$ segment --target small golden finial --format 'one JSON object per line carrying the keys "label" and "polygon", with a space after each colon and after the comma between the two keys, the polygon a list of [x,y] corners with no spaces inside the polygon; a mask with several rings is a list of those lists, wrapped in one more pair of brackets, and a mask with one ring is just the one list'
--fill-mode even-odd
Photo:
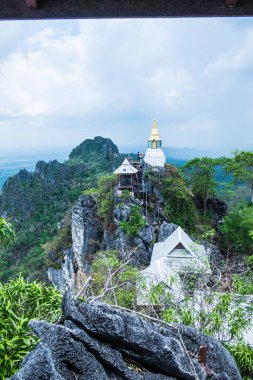
{"label": "small golden finial", "polygon": [[150,140],[160,140],[159,137],[157,126],[157,122],[156,119],[154,119],[153,126],[150,137],[149,141]]}

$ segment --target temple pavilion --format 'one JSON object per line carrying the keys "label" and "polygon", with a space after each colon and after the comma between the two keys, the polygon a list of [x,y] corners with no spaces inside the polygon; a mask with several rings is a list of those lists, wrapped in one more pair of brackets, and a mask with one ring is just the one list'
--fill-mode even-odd
{"label": "temple pavilion", "polygon": [[144,161],[149,165],[153,167],[164,167],[166,161],[166,157],[162,148],[162,141],[159,136],[156,119],[154,119],[153,127],[151,133],[150,137],[148,140],[148,147],[145,154]]}
{"label": "temple pavilion", "polygon": [[152,286],[162,283],[171,291],[173,295],[177,297],[182,290],[182,283],[180,275],[190,274],[207,275],[211,273],[211,269],[209,261],[209,253],[203,245],[195,243],[179,225],[176,230],[170,235],[169,235],[165,241],[154,244],[150,265],[139,273],[145,284],[145,289],[139,289],[138,304],[149,304],[148,294]]}
{"label": "temple pavilion", "polygon": [[138,170],[132,165],[130,163],[126,157],[120,167],[115,170],[114,173],[118,175],[118,189],[120,190],[127,189],[131,191],[134,191],[134,187],[137,177]]}

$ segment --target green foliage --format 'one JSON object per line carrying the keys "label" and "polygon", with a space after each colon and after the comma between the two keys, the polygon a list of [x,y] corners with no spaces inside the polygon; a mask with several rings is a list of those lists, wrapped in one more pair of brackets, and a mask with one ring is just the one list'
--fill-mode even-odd
{"label": "green foliage", "polygon": [[[52,266],[57,268],[59,265],[57,258],[58,259],[62,260],[63,250],[71,247],[72,242],[71,227],[71,213],[72,212],[68,211],[65,216],[63,220],[60,224],[60,227],[56,236],[50,241],[49,241],[42,245],[42,249],[43,249],[46,257],[46,261],[47,267]],[[54,257],[54,261],[53,261],[50,257]]]}
{"label": "green foliage", "polygon": [[128,264],[132,261],[130,259],[122,260],[119,258],[119,254],[115,251],[98,252],[92,266],[92,270],[91,274],[93,279],[91,287],[91,292],[93,296],[107,303],[114,304],[129,308],[133,308],[136,301],[136,281],[138,274],[138,269]]}
{"label": "green foliage", "polygon": [[111,223],[113,220],[114,198],[114,188],[117,183],[117,176],[113,174],[102,176],[98,179],[98,188],[91,188],[86,190],[82,192],[83,195],[87,195],[92,196],[95,200],[97,204],[98,210],[98,215],[107,223]]}
{"label": "green foliage", "polygon": [[124,203],[125,203],[129,202],[130,198],[130,194],[129,190],[123,189],[125,190],[122,190],[120,195],[117,196],[119,197],[121,202]]}
{"label": "green foliage", "polygon": [[117,176],[113,174],[110,175],[99,177],[97,194],[98,204],[98,215],[108,223],[112,222],[113,220],[114,198],[113,190],[117,183]]}
{"label": "green foliage", "polygon": [[[247,309],[239,306],[237,296],[232,293],[222,293],[212,291],[206,292],[206,289],[196,295],[190,293],[187,286],[188,293],[177,299],[169,289],[175,281],[172,277],[167,287],[164,283],[152,286],[149,293],[149,303],[155,305],[156,316],[160,308],[160,317],[167,323],[177,323],[191,326],[200,330],[209,335],[213,336],[226,346],[234,357],[241,372],[245,376],[252,375],[253,357],[253,349],[243,341],[243,334],[249,327],[251,323],[251,315]],[[152,314],[152,306],[148,312]]]}
{"label": "green foliage", "polygon": [[[249,267],[249,268],[253,269],[253,255],[249,256],[247,259],[247,263]],[[251,238],[251,233],[250,236]]]}
{"label": "green foliage", "polygon": [[253,272],[251,271],[250,271],[243,275],[242,274],[238,275],[236,273],[233,277],[233,284],[236,292],[243,295],[248,295],[253,294]]}
{"label": "green foliage", "polygon": [[[165,285],[160,283],[160,284],[152,286],[149,295],[149,302],[157,306],[160,305],[162,312],[162,319],[169,323],[179,323],[189,325],[198,329],[209,335],[216,337],[220,342],[228,342],[235,339],[241,339],[244,331],[249,327],[250,319],[247,314],[247,310],[237,305],[235,296],[231,293],[224,293],[214,292],[204,293],[195,295],[191,295],[187,287],[188,292],[179,303]],[[171,278],[171,282],[170,287],[173,283],[173,278]]]}
{"label": "green foliage", "polygon": [[47,276],[44,250],[40,247],[46,243],[54,240],[53,244],[57,243],[58,238],[54,239],[58,232],[57,226],[62,220],[67,211],[71,208],[81,194],[83,190],[97,187],[99,177],[111,172],[122,160],[121,156],[116,157],[112,156],[109,160],[102,159],[102,151],[99,151],[96,157],[86,155],[84,160],[80,157],[75,161],[70,160],[61,165],[55,161],[49,163],[39,162],[34,173],[29,173],[24,170],[18,174],[8,179],[8,186],[3,186],[2,194],[0,194],[0,214],[5,211],[16,221],[12,223],[15,229],[16,235],[14,244],[1,250],[0,259],[0,281],[7,281],[9,278],[17,276],[21,271],[26,277],[33,278],[38,278],[46,282]]}
{"label": "green foliage", "polygon": [[221,227],[221,231],[224,237],[224,240],[227,246],[240,253],[245,253],[249,255],[253,254],[253,241],[252,237],[253,225],[253,205],[239,208],[231,211],[224,219],[224,223]]}
{"label": "green foliage", "polygon": [[193,195],[187,186],[182,174],[179,170],[171,165],[166,165],[166,174],[163,179],[162,183],[161,192],[164,197],[165,209],[164,208],[165,214],[171,222],[178,224],[183,228],[190,230],[194,230],[195,226],[198,221],[198,213],[194,204],[193,199]]}
{"label": "green foliage", "polygon": [[203,210],[203,215],[204,219],[206,218],[207,206],[207,201],[209,197],[215,196],[218,184],[215,178],[215,167],[217,163],[217,160],[207,157],[202,158],[196,158],[192,160],[185,164],[183,169],[186,176],[191,189],[194,195],[202,202]]}
{"label": "green foliage", "polygon": [[212,245],[213,238],[214,238],[216,233],[215,229],[210,226],[211,225],[202,224],[200,225],[198,225],[197,228],[196,233],[194,234],[196,238],[200,243],[205,242],[210,242]]}
{"label": "green foliage", "polygon": [[77,162],[79,161],[84,162],[93,160],[98,161],[98,160],[105,161],[109,161],[113,160],[118,153],[118,148],[110,139],[97,136],[93,140],[87,139],[78,146],[72,150],[69,157],[71,162]]}
{"label": "green foliage", "polygon": [[252,379],[253,363],[253,350],[251,346],[247,344],[243,341],[240,341],[235,344],[231,345],[232,344],[227,344],[226,347],[230,352],[234,358],[238,367],[243,375],[246,376],[251,376],[246,378],[248,379]]}
{"label": "green foliage", "polygon": [[96,196],[98,192],[97,188],[91,188],[87,189],[83,191],[82,190],[82,195],[94,196],[94,197]]}
{"label": "green foliage", "polygon": [[237,150],[233,152],[234,157],[224,159],[225,163],[225,172],[231,175],[233,183],[235,187],[234,203],[234,207],[237,207],[238,202],[239,187],[240,183],[245,183],[249,186],[251,199],[251,205],[253,201],[253,152],[249,151],[239,151]]}
{"label": "green foliage", "polygon": [[45,319],[50,322],[54,322],[61,312],[61,295],[52,287],[47,287],[42,284],[35,282],[29,283],[21,277],[4,284],[0,284],[0,374],[0,379],[5,379],[13,375],[18,368],[25,355],[38,343],[38,339],[29,328],[28,323],[32,318],[41,319]]}
{"label": "green foliage", "polygon": [[98,184],[97,188],[91,188],[83,191],[82,194],[92,196],[95,200],[97,204],[98,210],[98,215],[108,224],[112,223],[113,219],[114,199],[113,192],[115,187],[117,183],[117,176],[113,174],[102,176],[98,179]]}
{"label": "green foliage", "polygon": [[14,240],[15,234],[14,230],[11,224],[8,220],[1,217],[0,218],[0,246],[6,246],[6,245]]}
{"label": "green foliage", "polygon": [[[161,318],[167,323],[175,323],[188,325],[198,329],[209,335],[214,337],[227,347],[234,357],[239,368],[243,376],[252,376],[253,360],[253,349],[243,341],[244,334],[251,325],[252,317],[252,310],[239,305],[244,301],[239,299],[237,294],[230,292],[215,291],[211,288],[206,287],[205,285],[201,286],[201,281],[197,281],[193,275],[193,286],[189,286],[189,282],[184,281],[183,290],[180,286],[177,295],[169,289],[176,285],[176,278],[170,277],[170,282],[153,285],[147,295],[149,300],[150,308],[145,307],[145,312],[151,315],[155,307],[155,315],[159,314]],[[234,291],[238,292],[237,287]]]}
{"label": "green foliage", "polygon": [[195,226],[199,221],[199,216],[193,201],[193,195],[189,188],[188,188],[182,173],[179,169],[172,165],[166,164],[164,169],[158,172],[147,171],[144,178],[148,181],[160,192],[164,199],[164,214],[171,222],[179,225],[189,231],[195,231]]}
{"label": "green foliage", "polygon": [[119,227],[128,235],[132,236],[136,236],[141,229],[145,226],[145,221],[142,215],[141,208],[141,207],[135,204],[131,206],[131,211],[129,217],[129,221],[120,221],[119,223]]}

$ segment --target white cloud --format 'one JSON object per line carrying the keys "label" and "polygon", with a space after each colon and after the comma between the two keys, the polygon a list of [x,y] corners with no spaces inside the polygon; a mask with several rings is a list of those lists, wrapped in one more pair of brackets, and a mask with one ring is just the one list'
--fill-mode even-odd
{"label": "white cloud", "polygon": [[242,148],[249,144],[253,99],[252,93],[253,45],[253,24],[249,21],[244,25],[242,20],[202,19],[154,19],[150,20],[113,20],[53,21],[34,23],[9,23],[6,29],[6,37],[0,32],[0,42],[4,48],[0,55],[0,137],[0,147],[24,145],[54,145],[78,144],[82,139],[100,134],[115,139],[116,143],[132,146],[146,141],[153,117],[157,117],[161,133],[167,145],[200,147],[206,149],[218,149]]}
{"label": "white cloud", "polygon": [[15,52],[7,57],[1,64],[1,71],[2,75],[0,81],[1,96],[0,101],[0,113],[16,116],[46,116],[53,115],[72,116],[77,114],[81,115],[92,108],[96,106],[101,102],[102,98],[95,76],[88,66],[88,51],[90,42],[88,33],[82,33],[76,36],[64,34],[62,30],[58,31],[46,28],[32,38],[28,38],[27,44],[28,48],[27,52],[21,51]]}

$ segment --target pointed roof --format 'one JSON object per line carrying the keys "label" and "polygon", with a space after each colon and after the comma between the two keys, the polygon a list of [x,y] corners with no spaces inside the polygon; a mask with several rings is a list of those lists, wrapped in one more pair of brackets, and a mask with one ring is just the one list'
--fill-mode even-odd
{"label": "pointed roof", "polygon": [[160,140],[158,131],[157,126],[157,122],[155,118],[154,121],[153,126],[149,140],[150,141],[157,140],[155,141]]}
{"label": "pointed roof", "polygon": [[206,251],[204,246],[196,243],[192,241],[192,239],[185,233],[183,229],[179,226],[165,241],[160,243],[156,243],[154,246],[151,262],[157,258],[159,256],[167,255],[174,250],[180,242],[183,246],[189,253],[192,257],[193,258],[197,258],[201,256],[206,255]]}
{"label": "pointed roof", "polygon": [[135,167],[131,165],[127,158],[126,157],[120,167],[119,167],[112,173],[117,174],[134,174],[138,172],[138,171]]}

